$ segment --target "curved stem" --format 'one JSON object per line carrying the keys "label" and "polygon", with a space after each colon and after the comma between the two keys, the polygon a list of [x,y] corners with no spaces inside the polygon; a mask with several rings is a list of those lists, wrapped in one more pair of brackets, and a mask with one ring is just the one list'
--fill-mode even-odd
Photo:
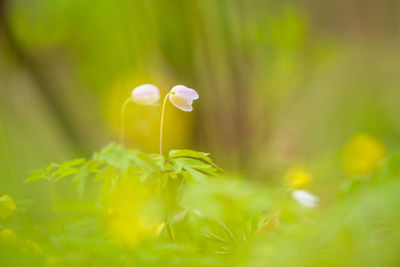
{"label": "curved stem", "polygon": [[161,115],[160,130],[160,155],[162,155],[162,149],[163,133],[163,123],[165,110],[166,102],[168,98],[171,93],[168,93],[165,97],[163,102]]}
{"label": "curved stem", "polygon": [[120,130],[120,143],[122,144],[124,140],[124,116],[127,104],[131,101],[131,98],[129,98],[125,100],[122,106],[121,110],[120,127],[121,125]]}

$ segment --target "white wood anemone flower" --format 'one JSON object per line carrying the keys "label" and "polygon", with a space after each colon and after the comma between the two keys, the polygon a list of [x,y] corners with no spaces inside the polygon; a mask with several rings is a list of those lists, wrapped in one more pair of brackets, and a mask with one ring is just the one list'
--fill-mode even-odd
{"label": "white wood anemone flower", "polygon": [[163,129],[163,125],[165,109],[166,104],[168,99],[175,107],[183,111],[187,112],[191,112],[193,109],[192,105],[194,100],[200,99],[198,93],[193,89],[187,87],[183,85],[175,85],[171,90],[165,97],[163,102],[161,114],[160,131],[160,153],[162,156],[162,151]]}
{"label": "white wood anemone flower", "polygon": [[183,85],[175,85],[171,90],[169,94],[169,99],[172,104],[179,109],[186,112],[190,112],[193,110],[192,103],[193,105],[193,100],[197,100],[199,97],[198,93],[193,89],[187,87]]}
{"label": "white wood anemone flower", "polygon": [[304,190],[296,190],[292,192],[292,196],[299,204],[308,208],[314,208],[318,205],[319,199],[319,198]]}
{"label": "white wood anemone flower", "polygon": [[160,98],[160,93],[158,87],[154,85],[150,84],[143,84],[139,86],[138,86],[132,90],[131,95],[130,97],[125,100],[122,106],[121,111],[121,118],[120,123],[121,121],[120,136],[120,142],[123,143],[124,139],[124,116],[127,105],[131,102],[133,102],[137,104],[151,106],[156,106],[156,104]]}
{"label": "white wood anemone flower", "polygon": [[158,87],[154,85],[150,84],[144,84],[139,86],[138,86],[132,90],[131,97],[131,101],[142,105],[154,105],[157,103],[160,98],[160,93]]}

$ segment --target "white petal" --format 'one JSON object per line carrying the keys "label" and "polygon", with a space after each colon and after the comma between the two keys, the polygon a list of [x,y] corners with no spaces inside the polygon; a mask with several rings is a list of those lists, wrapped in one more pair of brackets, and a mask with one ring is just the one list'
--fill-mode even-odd
{"label": "white petal", "polygon": [[318,202],[319,202],[319,198],[304,190],[297,190],[292,193],[292,196],[297,202],[306,207],[312,208],[316,207]]}
{"label": "white petal", "polygon": [[199,97],[198,93],[193,89],[187,87],[183,85],[175,85],[171,90],[171,92],[175,93],[175,95],[180,95],[178,96],[189,98],[193,100],[197,100]]}
{"label": "white petal", "polygon": [[133,89],[132,94],[132,101],[133,101],[139,104],[146,105],[153,105],[160,99],[160,95],[159,90],[155,85],[149,84],[143,84]]}
{"label": "white petal", "polygon": [[174,94],[170,94],[169,97],[170,102],[176,107],[184,111],[189,112],[193,110],[192,104],[193,100],[185,97],[178,96]]}

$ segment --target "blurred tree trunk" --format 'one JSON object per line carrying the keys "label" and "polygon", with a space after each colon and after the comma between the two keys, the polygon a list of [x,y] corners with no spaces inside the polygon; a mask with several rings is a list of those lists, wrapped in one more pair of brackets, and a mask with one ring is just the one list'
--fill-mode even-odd
{"label": "blurred tree trunk", "polygon": [[46,76],[40,69],[33,59],[18,41],[13,31],[8,19],[8,12],[11,1],[0,0],[0,32],[3,37],[3,39],[10,52],[15,58],[20,67],[28,74],[34,83],[38,93],[45,102],[53,115],[56,119],[60,130],[69,141],[76,152],[80,154],[87,154],[89,150],[86,144],[75,127],[66,110],[62,107],[62,103],[56,96],[55,88]]}

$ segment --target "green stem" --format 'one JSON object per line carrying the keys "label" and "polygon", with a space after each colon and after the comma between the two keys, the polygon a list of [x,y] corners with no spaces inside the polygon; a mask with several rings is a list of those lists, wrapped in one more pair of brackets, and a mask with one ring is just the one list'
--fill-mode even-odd
{"label": "green stem", "polygon": [[131,98],[129,98],[125,100],[123,104],[121,109],[120,126],[121,126],[120,129],[120,143],[123,143],[124,139],[124,117],[127,104],[131,101]]}
{"label": "green stem", "polygon": [[179,201],[180,200],[184,185],[185,182],[183,178],[182,179],[176,194],[175,200],[172,207],[170,212],[163,227],[157,237],[153,246],[154,249],[159,243],[161,238],[161,237],[166,229],[168,230],[168,233],[171,240],[172,242],[174,239],[173,232],[170,224],[174,213]]}
{"label": "green stem", "polygon": [[163,102],[161,115],[160,130],[160,155],[162,155],[162,149],[163,133],[163,125],[164,117],[166,102],[168,98],[171,93],[168,93],[165,97]]}
{"label": "green stem", "polygon": [[54,182],[50,180],[49,179],[51,195],[53,206],[53,208],[56,214],[58,219],[61,226],[61,229],[66,240],[67,240],[67,236],[65,231],[64,224],[61,218],[61,216],[56,206],[55,192],[54,187]]}

